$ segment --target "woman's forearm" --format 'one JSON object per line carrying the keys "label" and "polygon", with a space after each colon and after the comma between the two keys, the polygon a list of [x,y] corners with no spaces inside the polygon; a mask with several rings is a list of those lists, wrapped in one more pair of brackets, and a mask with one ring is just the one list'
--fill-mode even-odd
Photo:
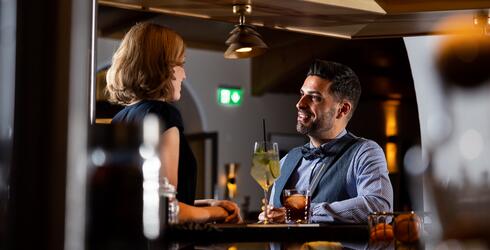
{"label": "woman's forearm", "polygon": [[227,211],[220,207],[197,207],[188,205],[184,203],[179,202],[180,209],[179,216],[179,222],[183,223],[190,222],[204,223],[209,222],[220,221],[224,221],[228,215]]}

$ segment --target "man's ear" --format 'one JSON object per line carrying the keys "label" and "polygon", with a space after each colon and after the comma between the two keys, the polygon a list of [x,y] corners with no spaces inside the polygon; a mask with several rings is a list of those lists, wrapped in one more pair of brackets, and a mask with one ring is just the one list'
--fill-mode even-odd
{"label": "man's ear", "polygon": [[339,119],[345,116],[348,116],[351,111],[352,107],[351,103],[347,101],[343,101],[339,104],[341,105],[337,115],[337,119],[338,117]]}

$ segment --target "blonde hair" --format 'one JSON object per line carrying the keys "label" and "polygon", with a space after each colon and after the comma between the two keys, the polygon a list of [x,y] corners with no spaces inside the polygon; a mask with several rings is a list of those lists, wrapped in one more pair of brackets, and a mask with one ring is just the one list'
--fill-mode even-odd
{"label": "blonde hair", "polygon": [[112,59],[112,65],[109,69],[106,76],[107,85],[106,90],[109,95],[109,101],[120,104],[127,105],[133,102],[145,99],[160,99],[171,100],[174,92],[172,84],[174,66],[182,66],[184,58],[185,46],[182,38],[174,31],[170,29],[156,24],[148,23],[138,23],[130,29],[123,39],[120,46],[117,50]]}

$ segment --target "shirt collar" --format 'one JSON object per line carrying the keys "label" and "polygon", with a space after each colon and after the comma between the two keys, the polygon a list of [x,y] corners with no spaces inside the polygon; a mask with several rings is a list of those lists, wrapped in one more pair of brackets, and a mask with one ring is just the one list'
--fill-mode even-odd
{"label": "shirt collar", "polygon": [[[338,139],[342,138],[343,136],[347,134],[347,132],[345,128],[335,137],[335,139],[325,143],[321,145],[320,146],[320,147],[325,148],[325,147],[329,146]],[[307,143],[307,145],[311,148],[315,147],[310,143]]]}

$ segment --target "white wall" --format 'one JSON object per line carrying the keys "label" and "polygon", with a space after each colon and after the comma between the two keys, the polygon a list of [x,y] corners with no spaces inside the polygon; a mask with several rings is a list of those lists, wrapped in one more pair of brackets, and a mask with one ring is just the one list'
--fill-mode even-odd
{"label": "white wall", "polygon": [[111,64],[113,54],[115,53],[119,45],[120,41],[120,40],[111,39],[103,38],[97,38],[97,45],[96,52],[97,62],[96,69],[98,70],[102,67],[104,67]]}
{"label": "white wall", "polygon": [[[290,133],[295,134],[296,114],[295,105],[298,97],[294,95],[269,94],[259,97],[251,97],[251,59],[233,60],[224,59],[222,52],[211,51],[189,48],[186,52],[186,63],[185,67],[187,78],[183,98],[178,104],[183,116],[186,127],[186,133],[205,132],[218,132],[218,167],[222,185],[221,189],[224,190],[224,164],[231,162],[238,162],[240,166],[237,179],[238,191],[237,203],[241,203],[244,196],[251,196],[251,210],[260,210],[260,201],[263,195],[262,190],[249,175],[254,140],[262,140],[262,118],[266,119],[268,131],[276,133]],[[244,98],[241,107],[225,107],[217,104],[217,89],[219,85],[224,85],[241,87],[244,91]],[[110,62],[110,58],[117,47],[119,41],[107,39],[98,39],[98,63]],[[299,89],[301,83],[297,83]],[[195,123],[201,123],[200,127]],[[188,99],[193,96],[193,100]]]}
{"label": "white wall", "polygon": [[[217,131],[219,138],[219,166],[222,182],[224,177],[224,164],[231,162],[238,162],[241,166],[238,172],[237,184],[238,188],[238,202],[246,195],[251,196],[251,208],[258,210],[262,193],[260,188],[250,176],[251,159],[254,141],[262,139],[262,118],[266,119],[268,131],[280,133],[295,133],[296,113],[294,106],[298,97],[294,95],[265,95],[261,97],[251,97],[251,63],[250,59],[240,60],[232,60],[224,59],[222,52],[188,49],[186,63],[187,78],[191,91],[195,93],[196,101],[203,111],[203,127],[206,132]],[[228,85],[241,87],[244,91],[244,98],[241,107],[226,107],[218,105],[216,92],[219,85]]]}

